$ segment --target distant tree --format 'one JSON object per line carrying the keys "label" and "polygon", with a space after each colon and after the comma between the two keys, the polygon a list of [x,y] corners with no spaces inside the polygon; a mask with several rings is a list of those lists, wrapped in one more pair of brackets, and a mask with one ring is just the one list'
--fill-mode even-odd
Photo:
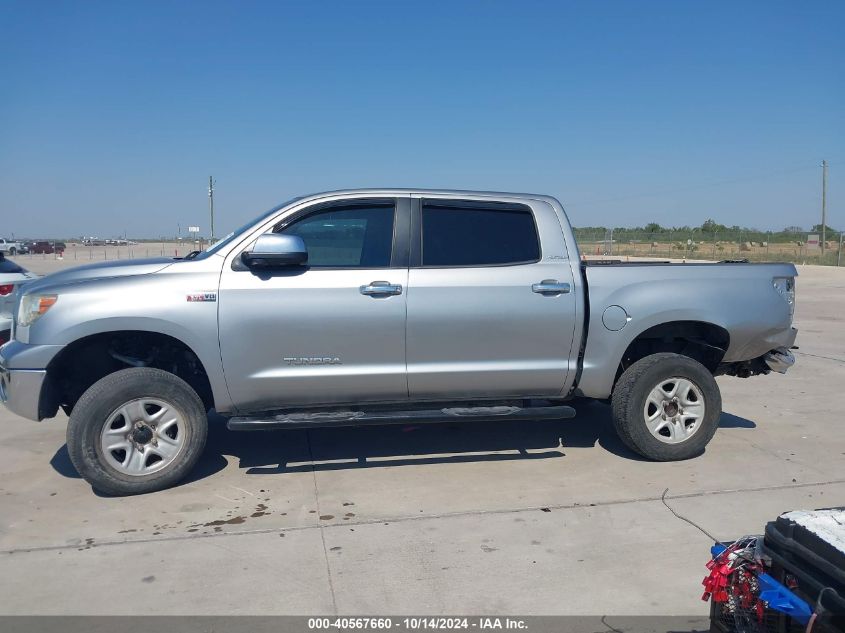
{"label": "distant tree", "polygon": [[[834,234],[838,235],[840,232],[828,225],[825,225],[825,230],[827,237]],[[822,232],[822,224],[816,224],[812,227],[811,232],[821,234]]]}
{"label": "distant tree", "polygon": [[644,231],[650,233],[656,233],[663,232],[663,227],[657,223],[651,222],[644,227]]}
{"label": "distant tree", "polygon": [[700,227],[702,232],[710,233],[717,232],[723,232],[728,230],[726,226],[718,223],[711,219],[707,219]]}
{"label": "distant tree", "polygon": [[784,228],[782,232],[787,233],[803,233],[804,231],[802,227],[800,226],[794,225],[792,226],[788,226]]}

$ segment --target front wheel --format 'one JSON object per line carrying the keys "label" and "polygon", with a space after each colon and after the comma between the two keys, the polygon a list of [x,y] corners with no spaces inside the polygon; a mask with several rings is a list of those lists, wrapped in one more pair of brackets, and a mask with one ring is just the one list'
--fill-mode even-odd
{"label": "front wheel", "polygon": [[80,475],[97,490],[114,495],[130,495],[156,491],[173,485],[182,479],[193,467],[203,450],[207,434],[206,410],[196,392],[180,378],[162,370],[150,368],[130,368],[108,375],[91,386],[77,402],[70,417],[67,429],[67,445],[70,458]]}
{"label": "front wheel", "polygon": [[628,447],[647,458],[659,461],[684,460],[700,454],[715,434],[721,413],[721,397],[718,386],[711,372],[700,363],[688,357],[672,353],[661,353],[648,356],[636,362],[624,372],[615,386],[612,397],[613,421],[619,436]]}
{"label": "front wheel", "polygon": [[13,247],[14,248],[11,248],[9,252],[11,256],[15,256],[17,253],[17,249]]}

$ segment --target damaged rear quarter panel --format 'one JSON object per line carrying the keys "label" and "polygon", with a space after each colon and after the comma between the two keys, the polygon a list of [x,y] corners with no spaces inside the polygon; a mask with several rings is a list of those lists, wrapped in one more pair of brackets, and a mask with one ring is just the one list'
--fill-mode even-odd
{"label": "damaged rear quarter panel", "polygon": [[[586,266],[590,303],[589,327],[579,390],[587,397],[606,398],[610,395],[618,366],[626,349],[639,334],[654,326],[675,321],[698,321],[720,326],[730,333],[730,344],[723,361],[747,360],[762,355],[774,346],[770,341],[791,328],[790,307],[772,286],[772,277],[798,276],[793,264],[688,264],[656,265]],[[624,328],[615,332],[603,327],[602,318],[603,311],[610,305],[621,305],[631,318]]]}

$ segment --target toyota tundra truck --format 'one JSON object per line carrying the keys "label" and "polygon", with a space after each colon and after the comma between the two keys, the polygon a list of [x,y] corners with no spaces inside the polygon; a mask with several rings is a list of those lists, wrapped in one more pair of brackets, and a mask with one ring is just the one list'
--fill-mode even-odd
{"label": "toyota tundra truck", "polygon": [[15,241],[10,241],[0,237],[0,254],[7,254],[11,256],[14,256],[18,254],[27,252],[27,250],[22,243]]}
{"label": "toyota tundra truck", "polygon": [[175,484],[189,472],[203,451],[211,408],[227,418],[230,430],[436,422],[564,419],[574,416],[574,399],[610,400],[616,432],[630,449],[654,461],[682,460],[699,455],[716,432],[722,408],[715,375],[749,376],[786,371],[793,361],[796,268],[792,264],[706,263],[623,263],[582,261],[568,218],[558,200],[542,195],[430,190],[379,189],[330,192],[289,200],[206,249],[183,257],[110,262],[68,269],[31,282],[22,289],[10,342],[0,347],[0,396],[11,411],[35,421],[68,413],[67,448],[75,468],[96,490],[116,495],[150,492]]}

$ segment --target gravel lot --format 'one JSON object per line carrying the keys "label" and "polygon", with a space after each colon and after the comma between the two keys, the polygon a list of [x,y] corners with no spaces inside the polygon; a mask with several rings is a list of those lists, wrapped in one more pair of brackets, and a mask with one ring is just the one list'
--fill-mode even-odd
{"label": "gravel lot", "polygon": [[[671,506],[722,539],[761,532],[765,522],[785,510],[845,505],[845,429],[840,401],[845,383],[845,269],[801,267],[798,283],[798,363],[788,374],[749,379],[719,378],[725,407],[720,430],[704,455],[688,462],[659,464],[642,461],[622,447],[612,431],[608,407],[598,403],[580,405],[577,419],[562,422],[478,424],[246,433],[228,433],[221,419],[213,417],[207,451],[190,481],[174,489],[135,498],[100,498],[73,471],[64,445],[65,417],[34,424],[0,408],[0,613],[7,614],[667,614],[706,615],[707,605],[700,600],[710,540],[675,516],[659,500],[666,486]],[[21,258],[25,267],[42,273],[83,261]]]}

